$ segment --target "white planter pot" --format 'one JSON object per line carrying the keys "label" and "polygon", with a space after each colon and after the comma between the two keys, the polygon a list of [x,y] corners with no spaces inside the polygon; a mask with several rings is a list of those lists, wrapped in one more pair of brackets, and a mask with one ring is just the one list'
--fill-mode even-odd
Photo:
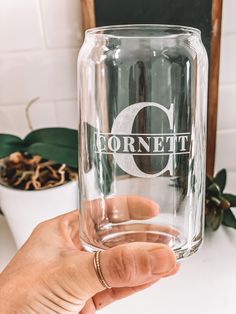
{"label": "white planter pot", "polygon": [[76,209],[78,201],[78,183],[74,181],[61,186],[39,191],[22,191],[10,188],[0,185],[0,205],[8,223],[18,248],[26,241],[35,227],[41,222],[46,220]]}

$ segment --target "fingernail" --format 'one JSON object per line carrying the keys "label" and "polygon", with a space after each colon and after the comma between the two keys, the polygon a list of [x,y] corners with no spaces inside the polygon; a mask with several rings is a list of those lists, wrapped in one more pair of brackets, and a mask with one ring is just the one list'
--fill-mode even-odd
{"label": "fingernail", "polygon": [[164,248],[158,248],[151,251],[151,257],[152,269],[152,273],[156,275],[165,275],[165,274],[170,272],[171,270],[175,268],[176,264],[176,259],[174,254],[172,250],[167,247],[162,247]]}

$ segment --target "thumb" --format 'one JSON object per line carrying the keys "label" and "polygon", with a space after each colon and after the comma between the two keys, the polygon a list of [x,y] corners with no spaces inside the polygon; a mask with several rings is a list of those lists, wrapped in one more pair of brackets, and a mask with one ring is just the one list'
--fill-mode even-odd
{"label": "thumb", "polygon": [[[130,287],[139,286],[156,280],[166,275],[176,267],[176,259],[174,253],[170,248],[163,244],[141,243],[132,243],[115,247],[106,251],[101,252],[100,257],[100,264],[102,273],[107,284],[112,287]],[[80,259],[80,270],[83,274],[80,273],[78,280],[82,280],[81,276],[86,279],[86,283],[84,286],[83,284],[85,296],[90,297],[104,289],[98,278],[93,265],[93,259],[94,255],[90,253],[85,253],[87,258]]]}

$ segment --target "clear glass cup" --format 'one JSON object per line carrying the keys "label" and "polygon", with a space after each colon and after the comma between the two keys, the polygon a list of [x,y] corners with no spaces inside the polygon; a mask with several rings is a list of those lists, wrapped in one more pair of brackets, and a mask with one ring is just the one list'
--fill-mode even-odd
{"label": "clear glass cup", "polygon": [[147,242],[164,243],[174,250],[178,259],[186,257],[197,251],[203,239],[204,215],[206,132],[208,72],[207,54],[201,40],[200,31],[190,27],[162,25],[126,25],[95,28],[87,31],[84,43],[80,51],[78,61],[78,92],[80,113],[79,148],[80,233],[82,245],[89,251],[104,250],[120,244],[131,242]]}

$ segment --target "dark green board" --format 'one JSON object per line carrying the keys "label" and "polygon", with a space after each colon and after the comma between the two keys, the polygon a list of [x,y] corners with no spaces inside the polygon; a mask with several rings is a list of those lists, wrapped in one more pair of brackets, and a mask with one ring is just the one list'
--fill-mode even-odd
{"label": "dark green board", "polygon": [[202,31],[202,40],[210,57],[210,51],[211,31],[212,27],[211,23],[212,9],[212,0],[95,0],[95,11],[96,25],[99,26],[121,24],[139,24],[141,23],[146,24],[150,23],[180,25],[196,27]]}

